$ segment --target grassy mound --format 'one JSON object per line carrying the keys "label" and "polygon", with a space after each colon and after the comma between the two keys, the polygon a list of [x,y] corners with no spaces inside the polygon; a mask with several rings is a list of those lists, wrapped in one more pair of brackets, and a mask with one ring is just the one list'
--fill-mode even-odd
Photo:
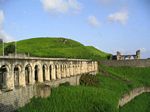
{"label": "grassy mound", "polygon": [[[17,42],[17,52],[19,53],[23,53],[30,54],[30,56],[43,57],[60,58],[74,58],[93,59],[97,60],[102,59],[108,59],[106,58],[110,55],[108,54],[103,52],[93,47],[85,46],[82,44],[76,41],[70,39],[60,38],[32,38],[30,39],[22,40]],[[0,47],[0,51],[2,54],[2,44]],[[7,43],[6,46],[9,44],[11,43]]]}
{"label": "grassy mound", "polygon": [[[94,86],[87,86],[82,85],[74,87],[70,86],[66,87],[67,86],[63,86],[56,88],[55,87],[52,91],[52,95],[46,99],[39,98],[35,99],[34,99],[28,104],[24,107],[19,109],[18,111],[21,112],[72,112],[120,112],[117,108],[118,102],[122,95],[136,87],[138,87],[144,85],[150,86],[150,82],[148,81],[150,78],[150,68],[145,68],[125,67],[106,67],[102,66],[104,67],[100,67],[103,72],[99,73],[96,77],[99,81],[96,87]],[[132,106],[128,108],[132,109]]]}

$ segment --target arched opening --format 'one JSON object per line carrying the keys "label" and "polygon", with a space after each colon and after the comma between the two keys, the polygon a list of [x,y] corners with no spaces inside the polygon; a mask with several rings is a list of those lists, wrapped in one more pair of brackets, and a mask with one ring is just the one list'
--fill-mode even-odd
{"label": "arched opening", "polygon": [[64,68],[64,76],[66,79],[67,75],[67,68],[65,64],[63,70]]}
{"label": "arched opening", "polygon": [[39,72],[38,74],[39,70],[39,69],[38,65],[35,65],[34,70],[35,78],[35,82],[38,82],[38,76]]}
{"label": "arched opening", "polygon": [[52,65],[50,65],[49,69],[50,77],[50,81],[52,78]]}
{"label": "arched opening", "polygon": [[25,79],[26,85],[29,85],[30,83],[31,70],[31,66],[29,65],[28,64],[25,68]]}
{"label": "arched opening", "polygon": [[63,65],[60,65],[60,69],[61,79],[63,76]]}
{"label": "arched opening", "polygon": [[134,56],[131,56],[131,60],[135,59],[134,58]]}
{"label": "arched opening", "polygon": [[19,66],[15,66],[14,71],[14,84],[15,88],[19,87],[19,74],[21,71],[20,67]]}
{"label": "arched opening", "polygon": [[42,70],[43,68],[43,81],[46,81],[46,76],[47,66],[45,65],[44,64]]}
{"label": "arched opening", "polygon": [[58,68],[56,64],[55,66],[55,71],[56,79],[58,79],[58,70],[57,72]]}
{"label": "arched opening", "polygon": [[3,65],[0,69],[0,89],[2,89],[6,88],[6,78],[9,71],[8,72],[8,67],[5,65]]}

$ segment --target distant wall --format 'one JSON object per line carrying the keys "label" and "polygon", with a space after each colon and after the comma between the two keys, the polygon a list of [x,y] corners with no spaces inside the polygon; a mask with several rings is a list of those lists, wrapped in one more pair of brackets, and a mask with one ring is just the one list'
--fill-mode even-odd
{"label": "distant wall", "polygon": [[128,93],[124,94],[120,100],[119,99],[118,107],[122,107],[123,106],[132,100],[136,97],[144,93],[146,93],[150,92],[150,87],[141,87],[137,88],[133,90]]}
{"label": "distant wall", "polygon": [[150,60],[148,59],[142,59],[138,60],[110,60],[100,61],[100,64],[108,66],[117,66],[115,67],[122,66],[136,67],[150,67]]}
{"label": "distant wall", "polygon": [[20,87],[22,88],[15,89],[12,91],[4,92],[0,93],[0,112],[11,112],[19,108],[19,107],[23,107],[25,104],[29,103],[32,98],[35,97],[48,97],[51,93],[51,87],[55,87],[59,86],[59,84],[67,82],[71,83],[69,84],[72,85],[79,85],[79,82],[81,75],[77,75],[79,76],[75,76],[61,79],[62,80],[57,80],[49,82],[42,84],[29,85],[25,87]]}

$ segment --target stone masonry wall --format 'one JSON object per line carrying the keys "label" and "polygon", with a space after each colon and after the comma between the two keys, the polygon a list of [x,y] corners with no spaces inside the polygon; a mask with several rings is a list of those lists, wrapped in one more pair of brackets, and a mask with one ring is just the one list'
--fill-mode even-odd
{"label": "stone masonry wall", "polygon": [[150,67],[150,59],[143,59],[139,60],[110,60],[100,61],[99,63],[103,65],[110,66],[116,66],[114,67],[123,66],[136,67]]}
{"label": "stone masonry wall", "polygon": [[150,92],[150,87],[141,87],[137,88],[133,90],[128,93],[124,94],[122,98],[120,99],[118,104],[118,108],[123,106],[132,100],[136,97],[144,93],[149,92]]}
{"label": "stone masonry wall", "polygon": [[18,89],[14,89],[13,91],[3,92],[5,93],[0,93],[0,112],[11,112],[19,108],[19,107],[23,107],[25,104],[29,103],[32,98],[35,97],[46,97],[50,95],[51,93],[51,87],[55,87],[59,86],[59,84],[63,83],[68,82],[72,85],[79,85],[79,83],[80,75],[76,76],[74,76],[53,81],[45,83],[41,85],[36,85],[38,84],[33,85],[25,86],[27,87],[22,87]]}

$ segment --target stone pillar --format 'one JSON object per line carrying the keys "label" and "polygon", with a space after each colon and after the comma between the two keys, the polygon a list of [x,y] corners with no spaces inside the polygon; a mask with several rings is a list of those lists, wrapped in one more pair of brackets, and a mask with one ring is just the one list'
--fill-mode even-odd
{"label": "stone pillar", "polygon": [[50,68],[46,67],[45,74],[46,81],[50,81],[50,76],[49,69]]}
{"label": "stone pillar", "polygon": [[75,64],[74,67],[74,76],[78,75],[77,74],[77,64]]}
{"label": "stone pillar", "polygon": [[89,64],[89,72],[92,72],[92,60]]}
{"label": "stone pillar", "polygon": [[35,76],[34,67],[32,65],[31,69],[31,73],[30,80],[30,84],[35,84]]}
{"label": "stone pillar", "polygon": [[61,79],[61,72],[60,65],[58,65],[57,68],[57,73],[58,79]]}
{"label": "stone pillar", "polygon": [[52,71],[51,72],[52,76],[52,80],[56,80],[56,76],[55,69],[55,65],[52,65]]}
{"label": "stone pillar", "polygon": [[98,62],[95,62],[95,68],[96,70],[94,71],[98,72]]}
{"label": "stone pillar", "polygon": [[83,67],[84,68],[83,72],[86,73],[86,62],[84,62]]}
{"label": "stone pillar", "polygon": [[32,78],[33,80],[32,75],[32,70],[31,66],[27,69],[29,69],[29,84],[32,84],[33,83]]}
{"label": "stone pillar", "polygon": [[25,69],[20,69],[19,72],[19,86],[25,87],[26,86],[25,77]]}
{"label": "stone pillar", "polygon": [[75,68],[75,64],[74,63],[72,69],[73,67],[73,76],[75,76],[76,72]]}
{"label": "stone pillar", "polygon": [[85,73],[86,72],[85,67],[85,62],[83,62],[82,65],[82,72]]}
{"label": "stone pillar", "polygon": [[13,70],[8,70],[8,72],[6,74],[6,88],[9,90],[13,90],[14,88],[14,77]]}
{"label": "stone pillar", "polygon": [[87,68],[88,72],[88,74],[91,70],[91,62],[88,62],[88,66],[87,64],[88,68],[87,66],[88,70]]}
{"label": "stone pillar", "polygon": [[70,65],[67,65],[66,72],[67,70],[67,77],[70,77]]}
{"label": "stone pillar", "polygon": [[42,83],[43,82],[43,78],[42,67],[41,66],[39,67],[38,65],[38,81]]}
{"label": "stone pillar", "polygon": [[73,76],[74,75],[73,70],[73,64],[71,62],[70,69],[70,75]]}
{"label": "stone pillar", "polygon": [[81,68],[81,63],[79,61],[78,66],[78,72],[79,76],[81,74],[81,70],[80,66]]}
{"label": "stone pillar", "polygon": [[76,75],[80,74],[79,73],[79,68],[78,70],[79,66],[77,61],[76,68]]}
{"label": "stone pillar", "polygon": [[81,64],[80,67],[80,74],[82,74],[83,73],[82,68],[82,62],[79,64]]}

